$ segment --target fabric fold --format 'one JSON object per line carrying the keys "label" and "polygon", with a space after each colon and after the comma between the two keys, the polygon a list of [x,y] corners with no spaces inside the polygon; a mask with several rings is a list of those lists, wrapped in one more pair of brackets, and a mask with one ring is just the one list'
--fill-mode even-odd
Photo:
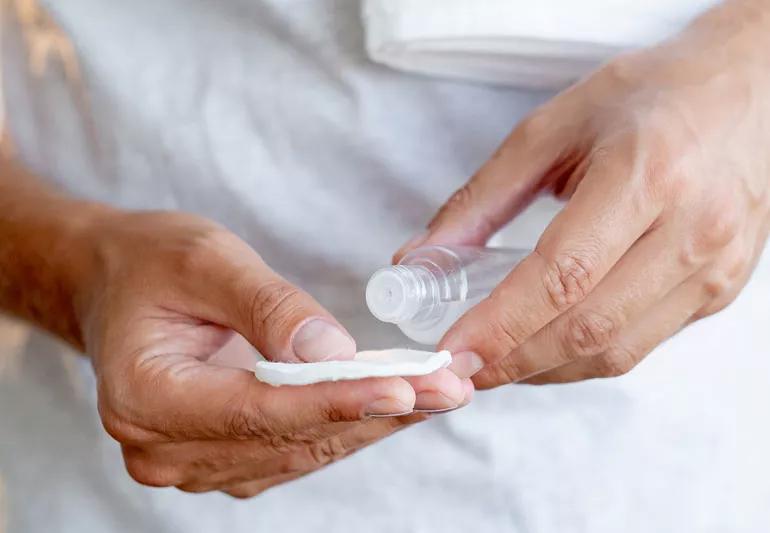
{"label": "fabric fold", "polygon": [[364,0],[363,13],[369,55],[375,61],[403,71],[522,87],[555,88],[566,86],[617,53],[653,43],[677,32],[699,13],[714,4],[717,0],[649,0],[645,2],[629,2],[625,0],[545,0],[535,1],[513,0]]}

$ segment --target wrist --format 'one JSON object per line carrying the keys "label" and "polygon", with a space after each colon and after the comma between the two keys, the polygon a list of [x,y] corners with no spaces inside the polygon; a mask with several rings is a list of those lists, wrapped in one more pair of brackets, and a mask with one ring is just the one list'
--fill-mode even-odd
{"label": "wrist", "polygon": [[55,193],[40,184],[35,178],[13,162],[2,161],[0,176],[0,309],[34,324],[62,338],[79,349],[83,348],[82,318],[84,289],[94,270],[94,255],[88,237],[110,209],[95,203],[72,199]]}
{"label": "wrist", "polygon": [[96,203],[66,199],[60,207],[59,212],[54,218],[61,224],[61,230],[54,240],[51,252],[51,262],[62,296],[60,304],[66,316],[66,322],[57,327],[48,327],[82,351],[85,349],[87,319],[93,307],[94,286],[99,280],[100,257],[98,250],[98,243],[110,220],[121,211]]}

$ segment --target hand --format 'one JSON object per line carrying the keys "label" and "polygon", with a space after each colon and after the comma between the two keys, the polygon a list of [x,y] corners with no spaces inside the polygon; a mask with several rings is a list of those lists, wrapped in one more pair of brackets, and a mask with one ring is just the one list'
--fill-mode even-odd
{"label": "hand", "polygon": [[430,244],[482,244],[545,189],[569,201],[543,234],[533,254],[523,261],[491,296],[461,318],[446,335],[439,346],[457,353],[466,368],[473,359],[484,369],[473,378],[477,387],[487,388],[510,382],[555,383],[621,375],[631,369],[652,349],[688,323],[721,310],[735,298],[748,279],[767,239],[770,207],[770,97],[770,10],[766,2],[730,2],[699,20],[679,38],[652,49],[621,57],[535,111],[512,133],[492,159],[438,212],[426,235],[411,242],[407,248]]}
{"label": "hand", "polygon": [[334,318],[313,299],[274,273],[249,246],[226,230],[198,217],[169,213],[107,213],[82,238],[92,252],[91,267],[82,272],[84,292],[79,295],[84,341],[97,375],[99,411],[106,430],[121,443],[128,473],[141,483],[153,486],[175,486],[190,492],[221,490],[238,497],[252,496],[272,486],[306,474],[406,426],[424,419],[425,415],[410,415],[414,409],[450,409],[468,402],[473,389],[469,379],[463,382],[447,370],[412,380],[392,378],[277,388],[258,382],[251,371],[214,364],[214,356],[239,333],[269,359],[295,362],[354,357],[355,343]]}

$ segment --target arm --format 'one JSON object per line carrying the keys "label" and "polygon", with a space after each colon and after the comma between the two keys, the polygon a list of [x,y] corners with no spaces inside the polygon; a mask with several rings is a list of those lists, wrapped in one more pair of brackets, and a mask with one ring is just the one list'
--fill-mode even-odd
{"label": "arm", "polygon": [[482,244],[541,192],[549,192],[569,201],[546,230],[533,253],[517,267],[491,296],[459,320],[443,339],[442,348],[477,355],[485,367],[474,379],[477,386],[490,387],[512,382],[551,383],[615,376],[629,371],[657,345],[693,321],[717,312],[730,303],[745,285],[765,245],[770,225],[770,49],[770,2],[766,0],[728,0],[696,20],[679,36],[653,48],[620,57],[541,107],[516,128],[491,160],[449,201],[430,224],[428,234],[415,244]]}
{"label": "arm", "polygon": [[0,160],[0,309],[37,325],[62,338],[80,350],[85,348],[81,329],[76,292],[79,276],[92,269],[83,240],[84,231],[105,208],[92,203],[74,200],[57,194],[12,160]]}

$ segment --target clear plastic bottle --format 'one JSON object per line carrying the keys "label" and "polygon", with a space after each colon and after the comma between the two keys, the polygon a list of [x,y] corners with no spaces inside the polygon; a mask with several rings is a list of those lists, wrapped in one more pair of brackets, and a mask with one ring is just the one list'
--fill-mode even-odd
{"label": "clear plastic bottle", "polygon": [[488,295],[529,252],[515,249],[453,246],[428,246],[411,251],[396,265],[378,270],[369,280],[366,291],[366,302],[373,315],[381,321],[396,324],[410,339],[423,344],[436,344],[455,321],[469,309]]}

